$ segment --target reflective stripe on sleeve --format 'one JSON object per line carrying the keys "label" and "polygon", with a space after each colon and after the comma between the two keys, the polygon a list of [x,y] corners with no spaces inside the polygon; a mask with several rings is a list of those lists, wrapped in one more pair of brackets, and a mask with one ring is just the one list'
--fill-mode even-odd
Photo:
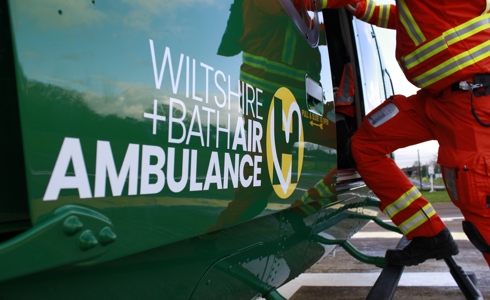
{"label": "reflective stripe on sleeve", "polygon": [[410,189],[399,198],[395,201],[386,207],[383,211],[386,214],[391,218],[392,218],[399,212],[408,207],[411,203],[417,199],[422,196],[421,194],[415,186],[414,186]]}
{"label": "reflective stripe on sleeve", "polygon": [[380,5],[379,8],[379,15],[377,25],[379,27],[386,28],[388,27],[388,23],[390,11],[390,5]]}
{"label": "reflective stripe on sleeve", "polygon": [[366,0],[366,11],[365,13],[360,19],[366,22],[369,22],[373,15],[375,10],[376,4],[375,2],[370,0]]}

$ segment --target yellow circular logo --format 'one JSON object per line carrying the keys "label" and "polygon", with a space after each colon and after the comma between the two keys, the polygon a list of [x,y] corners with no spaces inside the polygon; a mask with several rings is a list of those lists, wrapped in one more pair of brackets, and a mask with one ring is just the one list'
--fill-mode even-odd
{"label": "yellow circular logo", "polygon": [[284,199],[290,196],[295,189],[300,178],[303,163],[304,149],[304,141],[302,124],[301,119],[301,111],[295,97],[289,89],[282,87],[276,91],[272,99],[268,115],[267,134],[267,163],[269,174],[274,191],[279,197]]}

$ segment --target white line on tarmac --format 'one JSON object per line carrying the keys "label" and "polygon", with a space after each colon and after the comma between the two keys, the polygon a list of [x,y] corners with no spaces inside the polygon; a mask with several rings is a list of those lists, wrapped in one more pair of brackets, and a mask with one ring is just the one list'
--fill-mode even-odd
{"label": "white line on tarmac", "polygon": [[[357,232],[354,236],[353,234],[352,238],[397,238],[401,239],[402,235],[398,233],[390,231],[378,231],[374,232]],[[458,240],[468,240],[467,236],[462,232],[451,232],[453,239]]]}
{"label": "white line on tarmac", "polygon": [[460,220],[464,220],[464,217],[460,216],[462,217],[452,217],[440,218],[445,222]]}
{"label": "white line on tarmac", "polygon": [[[459,220],[464,220],[464,217],[460,216],[456,216],[454,217],[447,217],[441,218],[442,221],[447,222]],[[390,219],[382,219],[383,222],[388,223],[392,223],[394,222]],[[374,223],[374,221],[369,221],[369,223]]]}
{"label": "white line on tarmac", "polygon": [[[372,287],[379,276],[380,272],[373,272],[371,273],[304,273],[295,279],[278,289],[278,292],[284,297],[288,299],[302,286],[314,286],[318,287],[327,286],[365,286]],[[443,286],[452,287],[457,285],[449,272],[404,272],[401,277],[398,286]]]}

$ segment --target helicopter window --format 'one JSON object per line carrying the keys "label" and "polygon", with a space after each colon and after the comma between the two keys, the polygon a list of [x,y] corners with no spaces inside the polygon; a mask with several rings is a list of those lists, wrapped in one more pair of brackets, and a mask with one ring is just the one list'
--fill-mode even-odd
{"label": "helicopter window", "polygon": [[379,50],[377,45],[373,27],[370,25],[358,20],[354,20],[355,31],[360,33],[356,35],[357,39],[357,45],[358,57],[361,58],[359,62],[361,79],[364,84],[363,94],[365,110],[366,114],[383,102],[386,98],[386,88],[391,88],[391,86],[386,86],[387,81],[383,73],[383,66],[380,59]]}

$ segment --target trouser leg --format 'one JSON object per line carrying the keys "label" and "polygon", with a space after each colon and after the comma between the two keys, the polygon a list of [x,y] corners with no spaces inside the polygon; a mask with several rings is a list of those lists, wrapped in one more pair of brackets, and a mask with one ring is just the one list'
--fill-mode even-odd
{"label": "trouser leg", "polygon": [[489,218],[468,211],[464,211],[464,207],[462,211],[466,221],[463,221],[463,229],[468,238],[471,242],[483,255],[483,256],[490,267],[490,222]]}
{"label": "trouser leg", "polygon": [[381,201],[380,209],[384,211],[404,233],[408,239],[418,236],[432,237],[446,227],[429,202],[424,198],[407,177],[387,155],[400,148],[434,139],[429,123],[425,115],[425,101],[421,93],[408,98],[401,96],[395,96],[386,101],[365,118],[362,125],[352,139],[352,153],[357,164],[357,170],[369,188],[378,196]]}
{"label": "trouser leg", "polygon": [[433,130],[440,144],[438,161],[442,167],[444,180],[450,197],[453,203],[460,208],[466,220],[472,223],[476,229],[477,233],[465,229],[466,234],[483,254],[486,261],[490,264],[490,203],[490,138],[490,128],[479,123],[472,112],[476,113],[479,119],[486,123],[490,123],[490,96],[475,97],[468,92],[456,92],[444,95],[431,103],[430,111],[438,126]]}
{"label": "trouser leg", "polygon": [[490,266],[490,254],[484,254],[484,258],[489,266]]}

